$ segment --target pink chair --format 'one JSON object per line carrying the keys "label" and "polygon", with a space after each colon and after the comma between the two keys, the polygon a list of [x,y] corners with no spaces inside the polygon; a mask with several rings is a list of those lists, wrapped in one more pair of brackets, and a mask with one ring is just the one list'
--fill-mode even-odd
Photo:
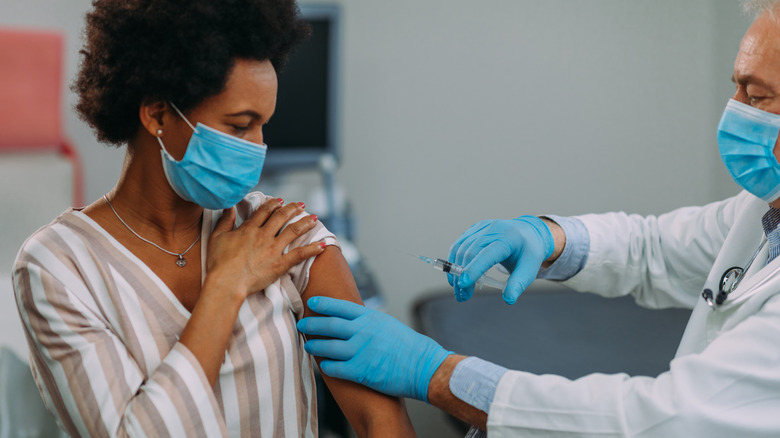
{"label": "pink chair", "polygon": [[0,338],[0,347],[10,347],[21,357],[26,357],[27,345],[16,307],[11,280],[11,269],[17,253],[27,237],[40,227],[45,225],[70,206],[83,206],[84,200],[82,164],[76,151],[67,140],[62,128],[63,62],[63,37],[56,33],[0,29],[0,203]]}
{"label": "pink chair", "polygon": [[81,161],[76,151],[67,140],[62,128],[61,100],[63,92],[63,36],[54,32],[0,29],[0,153],[55,153],[69,160],[73,167],[73,206],[84,206],[83,172]]}

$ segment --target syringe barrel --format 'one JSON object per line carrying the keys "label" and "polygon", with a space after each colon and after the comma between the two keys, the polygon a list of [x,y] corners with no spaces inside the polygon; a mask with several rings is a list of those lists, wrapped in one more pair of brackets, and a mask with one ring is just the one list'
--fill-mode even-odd
{"label": "syringe barrel", "polygon": [[498,290],[503,292],[506,285],[506,283],[486,275],[483,275],[478,279],[476,283],[478,286],[494,288]]}
{"label": "syringe barrel", "polygon": [[463,271],[462,267],[451,263],[445,260],[439,259],[434,259],[434,267],[446,273],[449,273],[456,276],[460,276]]}
{"label": "syringe barrel", "polygon": [[[434,267],[439,270],[459,277],[463,272],[464,268],[458,265],[453,264],[445,260],[439,259],[434,259]],[[500,291],[504,290],[506,283],[491,277],[485,274],[477,280],[476,284],[480,289],[486,287],[496,289]]]}

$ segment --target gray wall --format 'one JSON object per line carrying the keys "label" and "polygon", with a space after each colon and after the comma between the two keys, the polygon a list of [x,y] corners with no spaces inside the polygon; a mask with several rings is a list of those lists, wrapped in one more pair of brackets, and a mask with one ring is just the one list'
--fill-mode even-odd
{"label": "gray wall", "polygon": [[726,101],[734,91],[729,80],[739,39],[749,23],[734,1],[595,1],[442,0],[344,1],[346,13],[344,157],[341,179],[355,205],[361,225],[357,244],[378,272],[392,313],[404,317],[411,303],[422,291],[442,285],[442,278],[404,253],[446,256],[450,244],[473,222],[487,218],[547,213],[568,214],[614,210],[653,214],[688,204],[701,204],[728,196],[738,191],[719,161],[714,131]]}
{"label": "gray wall", "polygon": [[[410,304],[426,291],[444,285],[443,277],[421,265],[406,253],[446,256],[450,244],[473,222],[487,218],[509,218],[524,214],[558,213],[563,215],[614,210],[655,214],[680,206],[714,201],[738,192],[719,161],[714,128],[734,87],[729,80],[738,43],[750,20],[742,15],[735,0],[589,0],[484,0],[340,0],[344,13],[343,88],[343,159],[338,178],[359,218],[357,246],[377,273],[390,312],[408,322]],[[82,17],[91,2],[87,0],[0,0],[0,25],[54,28],[66,32],[68,83],[75,73]],[[121,165],[122,152],[102,147],[71,111],[66,111],[67,132],[84,156],[88,201],[111,189]]]}
{"label": "gray wall", "polygon": [[[714,129],[733,86],[729,80],[738,42],[749,23],[734,0],[653,1],[492,0],[481,2],[462,0],[341,0],[344,11],[343,90],[343,160],[338,179],[351,201],[359,219],[357,246],[376,270],[391,312],[405,319],[409,303],[424,289],[441,285],[443,279],[405,254],[409,253],[445,256],[450,244],[473,222],[487,218],[547,213],[568,214],[614,210],[653,214],[688,204],[698,204],[726,197],[737,191],[718,159]],[[0,0],[0,25],[62,29],[66,34],[68,84],[76,71],[83,15],[91,3],[87,0]],[[87,199],[94,200],[113,186],[124,152],[97,144],[90,131],[70,109],[76,100],[69,92],[65,114],[67,132],[85,158]]]}

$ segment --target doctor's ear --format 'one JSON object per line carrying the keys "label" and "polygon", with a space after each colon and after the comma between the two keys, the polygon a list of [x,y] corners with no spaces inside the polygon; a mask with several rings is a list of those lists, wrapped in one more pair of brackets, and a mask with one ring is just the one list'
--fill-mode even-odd
{"label": "doctor's ear", "polygon": [[153,136],[158,137],[162,135],[164,129],[166,114],[170,108],[167,102],[161,101],[155,102],[144,102],[139,109],[139,117],[141,124],[147,132]]}

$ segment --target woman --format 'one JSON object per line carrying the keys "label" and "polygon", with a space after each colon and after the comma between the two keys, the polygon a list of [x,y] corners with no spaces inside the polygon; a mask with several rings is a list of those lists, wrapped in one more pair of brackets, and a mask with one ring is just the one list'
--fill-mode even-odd
{"label": "woman", "polygon": [[[258,181],[265,153],[262,129],[275,111],[277,74],[292,46],[307,34],[293,0],[189,0],[95,0],[87,19],[82,65],[74,89],[79,95],[78,114],[94,128],[100,141],[126,146],[126,159],[116,187],[84,209],[70,209],[27,240],[14,266],[14,290],[31,349],[31,367],[46,404],[71,436],[317,436],[313,366],[295,329],[296,320],[312,313],[304,304],[309,297],[323,295],[359,301],[357,290],[334,238],[302,205],[248,192]],[[324,379],[359,436],[414,436],[402,402],[341,380]]]}

